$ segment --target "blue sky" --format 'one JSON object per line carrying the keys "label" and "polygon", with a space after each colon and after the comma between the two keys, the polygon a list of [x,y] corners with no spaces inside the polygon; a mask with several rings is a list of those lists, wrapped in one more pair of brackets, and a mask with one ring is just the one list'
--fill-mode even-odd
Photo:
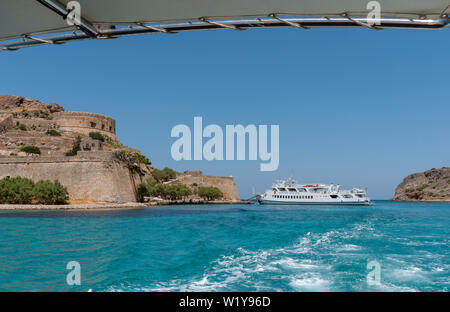
{"label": "blue sky", "polygon": [[[233,31],[229,30],[136,36],[110,40],[85,41],[57,46],[45,46],[0,53],[0,94],[14,94],[60,104],[68,110],[95,112],[111,116],[117,120],[117,134],[122,143],[139,149],[148,156],[156,167],[168,166],[178,170],[203,170],[205,174],[234,176],[241,196],[249,198],[252,185],[261,192],[276,179],[292,175],[302,182],[339,183],[347,187],[367,187],[372,198],[386,199],[392,196],[397,184],[410,173],[449,165],[450,104],[448,100],[449,87],[450,43],[448,30],[404,30],[330,29],[306,30],[290,29]],[[280,124],[280,166],[275,172],[259,172],[259,161],[173,161],[170,154],[171,144],[176,140],[170,137],[171,128],[178,124],[193,126],[193,116],[202,116],[204,125],[249,124]]]}

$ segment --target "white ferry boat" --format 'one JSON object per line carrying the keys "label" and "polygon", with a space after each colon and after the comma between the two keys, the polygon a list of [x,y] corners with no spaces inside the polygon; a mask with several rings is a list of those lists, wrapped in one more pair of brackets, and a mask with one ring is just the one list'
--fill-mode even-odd
{"label": "white ferry boat", "polygon": [[370,199],[366,195],[366,191],[362,189],[354,188],[350,190],[341,190],[340,185],[312,184],[298,184],[296,181],[289,178],[290,179],[277,181],[273,186],[271,190],[267,190],[264,194],[256,194],[255,197],[260,204],[285,205],[370,205]]}

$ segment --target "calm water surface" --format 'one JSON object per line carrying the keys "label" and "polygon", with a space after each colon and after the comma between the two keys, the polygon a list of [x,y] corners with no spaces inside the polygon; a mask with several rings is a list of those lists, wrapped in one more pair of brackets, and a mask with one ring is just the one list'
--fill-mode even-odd
{"label": "calm water surface", "polygon": [[[450,291],[450,204],[396,203],[378,201],[370,207],[221,205],[173,206],[123,211],[56,211],[16,212],[0,211],[0,291]],[[81,264],[82,286],[70,286],[66,285],[67,263],[74,260]],[[377,260],[381,267],[381,285],[369,286],[366,281],[368,261]]]}

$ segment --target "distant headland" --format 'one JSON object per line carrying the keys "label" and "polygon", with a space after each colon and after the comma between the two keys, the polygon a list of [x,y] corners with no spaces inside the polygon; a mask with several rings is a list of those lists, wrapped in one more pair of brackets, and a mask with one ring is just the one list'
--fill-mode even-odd
{"label": "distant headland", "polygon": [[[29,185],[40,183],[41,193],[45,193],[45,186],[56,187],[46,182],[57,181],[66,190],[67,196],[61,195],[57,200],[47,199],[43,201],[70,204],[81,209],[107,205],[116,207],[133,206],[143,206],[137,202],[148,201],[152,204],[191,203],[202,203],[206,202],[229,203],[241,202],[236,187],[233,177],[219,177],[203,175],[201,171],[179,173],[167,168],[160,170],[154,167],[148,158],[138,150],[123,145],[116,136],[116,123],[114,119],[100,114],[65,111],[63,107],[55,103],[48,104],[24,97],[11,95],[0,95],[0,187],[7,188],[22,183]],[[36,200],[39,196],[33,196],[33,186],[30,186],[30,194],[17,194],[13,196],[7,191],[0,194],[0,206],[7,204],[12,207],[29,204],[42,208],[42,203]],[[24,187],[17,187],[23,191]]]}
{"label": "distant headland", "polygon": [[424,172],[415,173],[408,176],[404,179],[402,183],[398,185],[394,196],[391,200],[396,201],[412,201],[435,202],[450,202],[450,168],[446,167],[438,169],[434,168]]}

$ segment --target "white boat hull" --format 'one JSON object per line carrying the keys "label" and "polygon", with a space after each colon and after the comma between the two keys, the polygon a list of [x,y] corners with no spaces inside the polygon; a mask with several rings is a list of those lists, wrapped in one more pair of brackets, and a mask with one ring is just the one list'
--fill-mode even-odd
{"label": "white boat hull", "polygon": [[363,206],[370,205],[370,201],[342,201],[338,200],[334,201],[281,201],[273,200],[257,199],[260,205],[344,205]]}

